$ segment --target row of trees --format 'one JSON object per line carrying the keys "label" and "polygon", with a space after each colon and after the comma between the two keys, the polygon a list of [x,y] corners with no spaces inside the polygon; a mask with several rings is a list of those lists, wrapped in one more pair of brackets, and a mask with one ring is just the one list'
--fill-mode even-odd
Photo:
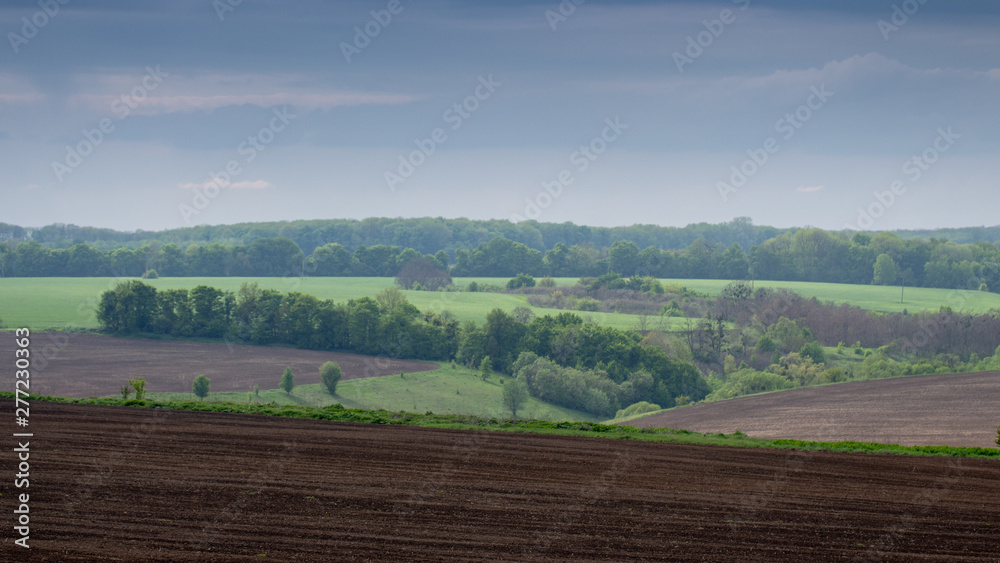
{"label": "row of trees", "polygon": [[358,246],[352,251],[338,242],[315,247],[307,256],[294,240],[285,237],[259,238],[246,245],[214,243],[181,248],[175,244],[150,243],[136,249],[124,248],[102,251],[84,244],[53,250],[35,241],[17,243],[14,238],[0,245],[0,276],[140,276],[152,270],[162,276],[396,276],[415,260],[447,276],[511,277],[521,273],[536,276],[598,276],[611,272],[629,276],[702,279],[756,279],[915,286],[1000,291],[1000,246],[991,243],[957,244],[940,239],[906,240],[889,233],[851,235],[801,228],[750,246],[748,252],[736,241],[727,247],[698,237],[684,250],[665,250],[651,245],[643,248],[633,240],[617,240],[605,248],[588,243],[570,245],[560,241],[544,252],[505,237],[496,237],[469,250],[460,248],[452,254],[441,248],[427,255],[413,248],[389,245]]}
{"label": "row of trees", "polygon": [[537,250],[545,250],[560,242],[570,245],[589,245],[597,248],[608,247],[616,240],[631,240],[643,247],[650,246],[667,249],[683,249],[700,237],[711,244],[739,242],[745,249],[787,231],[771,227],[754,226],[749,218],[738,218],[728,223],[718,224],[699,223],[681,227],[664,227],[653,225],[636,225],[624,227],[593,227],[569,223],[544,223],[526,221],[515,224],[505,220],[444,219],[446,218],[369,218],[362,220],[338,219],[284,222],[268,222],[213,226],[200,226],[156,232],[143,231],[125,232],[56,223],[36,230],[0,223],[0,240],[35,240],[51,248],[67,248],[83,242],[102,250],[123,247],[137,248],[155,241],[165,244],[174,243],[183,249],[192,244],[202,246],[214,243],[237,246],[247,245],[260,238],[286,237],[292,240],[307,254],[331,242],[339,243],[352,252],[358,247],[381,245],[415,249],[422,254],[432,254],[439,250],[453,252],[461,248],[470,249],[498,237],[504,237]]}

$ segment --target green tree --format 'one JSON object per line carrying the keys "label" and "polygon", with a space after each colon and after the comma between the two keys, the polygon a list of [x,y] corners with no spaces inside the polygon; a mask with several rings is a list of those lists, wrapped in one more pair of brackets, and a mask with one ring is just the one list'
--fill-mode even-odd
{"label": "green tree", "polygon": [[279,387],[287,393],[285,394],[290,394],[294,387],[294,375],[290,367],[286,367],[281,377],[280,383]]}
{"label": "green tree", "polygon": [[490,356],[486,355],[482,360],[479,367],[481,379],[485,381],[488,379],[492,372],[492,362]]}
{"label": "green tree", "polygon": [[517,411],[521,409],[526,403],[529,397],[528,388],[523,379],[517,378],[505,384],[502,393],[502,398],[503,406],[511,412],[513,418],[517,419]]}
{"label": "green tree", "polygon": [[894,260],[887,254],[884,253],[877,256],[874,268],[874,276],[873,283],[876,285],[891,285],[896,283],[899,273],[898,268]]}
{"label": "green tree", "polygon": [[328,390],[331,395],[335,395],[337,385],[342,377],[342,371],[340,366],[336,362],[327,361],[319,369],[319,373],[321,381]]}
{"label": "green tree", "polygon": [[129,384],[135,389],[136,399],[139,400],[143,400],[144,398],[146,382],[143,377],[137,377],[129,380]]}
{"label": "green tree", "polygon": [[199,374],[193,381],[193,393],[202,400],[208,395],[210,388],[210,379],[204,374]]}

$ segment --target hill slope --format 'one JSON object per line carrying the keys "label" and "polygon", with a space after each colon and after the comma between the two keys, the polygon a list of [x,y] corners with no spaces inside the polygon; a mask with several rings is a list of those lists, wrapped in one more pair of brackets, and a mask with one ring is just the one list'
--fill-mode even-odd
{"label": "hill slope", "polygon": [[848,383],[758,395],[668,410],[626,422],[636,427],[669,427],[709,433],[741,431],[755,437],[829,441],[848,440],[895,443],[903,445],[941,445],[993,447],[1000,416],[996,409],[1000,401],[1000,372],[924,376]]}

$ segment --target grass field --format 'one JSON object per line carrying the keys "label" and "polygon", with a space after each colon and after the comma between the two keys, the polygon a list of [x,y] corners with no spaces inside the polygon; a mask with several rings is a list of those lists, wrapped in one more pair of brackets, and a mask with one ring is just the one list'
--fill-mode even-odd
{"label": "grass field", "polygon": [[[36,329],[94,328],[98,326],[94,311],[102,293],[113,287],[121,279],[111,278],[0,278],[0,317],[6,326],[26,326]],[[236,291],[245,282],[257,282],[261,287],[283,292],[296,291],[339,302],[363,296],[374,296],[380,291],[394,285],[393,278],[263,278],[217,277],[213,278],[163,278],[145,281],[158,289],[190,289],[198,285],[207,285],[229,291]],[[409,301],[422,311],[440,312],[448,309],[461,321],[472,320],[482,324],[491,309],[499,308],[509,312],[519,306],[528,306],[525,296],[490,293],[404,291]],[[581,313],[600,325],[626,329],[635,328],[638,318],[632,314]],[[665,330],[681,330],[683,319],[665,319]],[[476,278],[480,282],[506,284],[506,278]],[[540,316],[558,310],[530,307]],[[466,287],[471,279],[456,279],[459,287]],[[575,283],[575,279],[567,279],[565,283]]]}
{"label": "grass field", "polygon": [[[28,326],[35,329],[76,327],[97,328],[94,310],[101,294],[116,283],[116,278],[0,278],[0,317],[7,326]],[[981,292],[907,287],[901,304],[899,287],[799,282],[757,281],[756,287],[788,288],[804,296],[854,305],[877,311],[892,312],[937,310],[942,304],[960,310],[979,313],[1000,307],[1000,294]],[[256,282],[262,287],[284,292],[295,291],[312,294],[319,298],[340,301],[367,295],[372,296],[393,284],[393,278],[164,278],[146,281],[159,289],[192,288],[201,284],[235,292],[243,282]],[[507,311],[527,304],[524,296],[488,293],[406,291],[407,297],[418,309],[437,312],[449,310],[459,319],[483,322],[487,313],[496,306]],[[636,327],[637,316],[612,313],[581,313],[601,325],[627,329]],[[716,294],[729,282],[725,280],[662,280],[671,283],[678,283],[695,291]],[[456,286],[465,287],[471,281],[503,285],[507,278],[455,278]],[[683,319],[664,319],[664,330],[681,330],[685,324]],[[572,285],[577,278],[558,278],[559,285]],[[533,308],[536,314],[553,313],[557,310]]]}
{"label": "grass field", "polygon": [[[339,403],[348,408],[402,411],[420,413],[429,411],[439,414],[466,414],[485,417],[509,417],[510,413],[505,411],[501,404],[502,382],[510,379],[496,375],[485,381],[480,379],[477,371],[461,367],[453,368],[446,365],[438,370],[425,372],[351,380],[342,382],[337,386],[337,395],[331,396],[321,384],[296,386],[291,394],[278,390],[261,390],[259,396],[260,403],[322,407]],[[584,412],[551,405],[530,397],[523,410],[518,413],[519,417],[547,420],[595,421],[599,419]],[[248,394],[244,392],[212,393],[206,398],[206,402],[230,402],[248,404]],[[197,400],[192,393],[148,393],[150,400],[166,401],[184,401]]]}

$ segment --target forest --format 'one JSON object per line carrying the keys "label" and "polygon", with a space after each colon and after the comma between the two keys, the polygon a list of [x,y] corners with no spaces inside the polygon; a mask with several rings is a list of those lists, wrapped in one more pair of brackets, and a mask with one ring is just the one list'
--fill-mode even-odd
{"label": "forest", "polygon": [[[603,229],[565,224],[526,225],[495,221],[492,230],[467,220],[400,220],[396,229],[367,220],[312,229],[308,224],[244,231],[240,225],[201,228],[202,243],[163,242],[178,235],[169,231],[134,248],[121,239],[114,248],[101,249],[114,237],[82,229],[78,232],[46,228],[28,233],[19,227],[0,225],[0,277],[81,276],[389,276],[396,276],[409,262],[426,257],[451,276],[507,277],[522,273],[534,276],[573,277],[599,276],[608,273],[668,278],[796,281],[889,285],[1000,291],[1000,243],[982,240],[960,244],[944,238],[905,238],[892,232],[848,233],[809,229],[785,230],[754,226],[747,220],[718,225],[694,225],[682,229],[646,226]],[[91,244],[79,241],[65,248],[58,234],[101,239]],[[359,244],[361,240],[398,240],[401,244]],[[990,238],[993,229],[982,229],[979,238]],[[233,242],[205,242],[203,237],[218,238]],[[362,237],[365,225],[372,227],[372,233]]]}

